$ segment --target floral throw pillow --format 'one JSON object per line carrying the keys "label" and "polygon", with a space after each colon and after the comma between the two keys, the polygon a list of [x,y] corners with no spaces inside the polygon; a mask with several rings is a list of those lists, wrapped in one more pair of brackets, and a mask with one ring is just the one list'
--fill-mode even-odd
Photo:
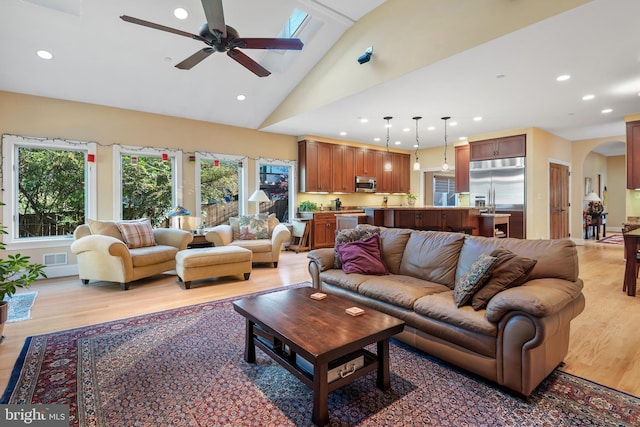
{"label": "floral throw pillow", "polygon": [[470,301],[475,292],[479,290],[485,283],[491,275],[492,270],[497,260],[497,258],[485,253],[483,253],[478,257],[463,276],[456,282],[453,295],[457,307],[461,307]]}
{"label": "floral throw pillow", "polygon": [[123,240],[128,248],[132,249],[136,248],[147,247],[156,245],[151,224],[147,218],[143,220],[128,222],[116,222],[116,226],[122,235]]}
{"label": "floral throw pillow", "polygon": [[263,214],[243,216],[238,217],[238,236],[237,240],[248,240],[269,239],[268,215]]}

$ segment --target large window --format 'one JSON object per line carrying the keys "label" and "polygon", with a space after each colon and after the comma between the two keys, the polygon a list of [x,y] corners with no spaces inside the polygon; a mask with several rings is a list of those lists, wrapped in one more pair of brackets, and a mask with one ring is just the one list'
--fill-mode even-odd
{"label": "large window", "polygon": [[85,223],[85,218],[95,213],[95,204],[90,187],[95,187],[95,168],[92,163],[87,161],[87,155],[95,153],[95,143],[22,137],[13,135],[3,135],[3,184],[5,188],[3,200],[5,204],[3,223],[7,228],[6,243],[47,239],[52,240],[70,237],[77,226]]}
{"label": "large window", "polygon": [[116,166],[117,173],[113,174],[118,179],[116,204],[118,211],[116,217],[127,220],[131,219],[148,218],[155,227],[168,227],[172,225],[167,213],[181,203],[181,196],[178,192],[180,179],[181,152],[177,151],[114,146],[114,162],[118,162]]}
{"label": "large window", "polygon": [[295,203],[293,192],[295,186],[292,180],[295,175],[294,166],[294,162],[284,161],[258,161],[258,170],[259,188],[265,192],[271,201],[260,203],[260,213],[275,213],[280,222],[291,222],[292,217],[295,210],[292,205]]}
{"label": "large window", "polygon": [[229,218],[244,213],[246,206],[242,203],[248,197],[244,197],[246,184],[244,170],[246,163],[246,157],[213,154],[207,153],[196,153],[196,199],[199,203],[199,212],[196,212],[198,226],[209,227],[227,223]]}

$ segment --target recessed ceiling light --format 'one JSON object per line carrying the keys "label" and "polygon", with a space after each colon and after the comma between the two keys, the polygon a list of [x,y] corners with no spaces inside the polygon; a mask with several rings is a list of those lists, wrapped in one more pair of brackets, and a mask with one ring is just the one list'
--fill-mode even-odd
{"label": "recessed ceiling light", "polygon": [[463,141],[467,139],[467,138],[466,136],[462,136],[458,138],[460,139],[458,140]]}
{"label": "recessed ceiling light", "polygon": [[481,116],[477,116],[472,119],[475,121],[481,121],[483,118]]}
{"label": "recessed ceiling light", "polygon": [[589,94],[582,97],[582,99],[586,101],[587,100],[591,100],[595,98],[595,95],[591,94]]}
{"label": "recessed ceiling light", "polygon": [[403,128],[403,132],[408,132],[412,129],[409,128]]}
{"label": "recessed ceiling light", "polygon": [[358,120],[362,123],[367,123],[368,121],[368,119],[363,117]]}
{"label": "recessed ceiling light", "polygon": [[241,94],[242,95],[239,95],[235,98],[239,101],[244,101],[246,98],[246,96]]}
{"label": "recessed ceiling light", "polygon": [[347,134],[347,132],[343,131],[342,130],[339,134],[339,135],[344,136],[348,135]]}
{"label": "recessed ceiling light", "polygon": [[452,126],[457,126],[458,123],[456,122],[450,122],[449,125]]}
{"label": "recessed ceiling light", "polygon": [[414,144],[413,147],[414,148],[419,148],[419,145],[418,144]]}
{"label": "recessed ceiling light", "polygon": [[385,128],[389,128],[393,126],[389,123],[386,123],[385,126]]}
{"label": "recessed ceiling light", "polygon": [[38,56],[43,59],[49,60],[53,58],[53,54],[50,52],[46,50],[38,50],[37,53]]}
{"label": "recessed ceiling light", "polygon": [[430,131],[436,130],[435,129],[435,127],[434,126],[430,126],[426,129]]}
{"label": "recessed ceiling light", "polygon": [[566,81],[570,79],[572,77],[569,75],[559,75],[556,80],[560,82],[562,81]]}
{"label": "recessed ceiling light", "polygon": [[174,11],[174,16],[179,19],[183,20],[187,18],[188,16],[188,11],[183,8],[176,8]]}
{"label": "recessed ceiling light", "polygon": [[401,141],[395,141],[395,143],[393,144],[397,145],[401,145]]}
{"label": "recessed ceiling light", "polygon": [[603,109],[601,112],[601,113],[606,114],[611,113],[613,110],[610,108],[606,108],[608,109]]}
{"label": "recessed ceiling light", "polygon": [[379,139],[381,138],[378,137],[374,138],[375,143],[376,142],[379,142],[381,140]]}

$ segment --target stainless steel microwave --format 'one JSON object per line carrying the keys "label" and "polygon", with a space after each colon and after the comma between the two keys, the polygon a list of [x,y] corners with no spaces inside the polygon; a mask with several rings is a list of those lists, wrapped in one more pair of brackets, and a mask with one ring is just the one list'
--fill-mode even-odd
{"label": "stainless steel microwave", "polygon": [[372,193],[376,192],[376,178],[372,177],[356,176],[355,189],[356,192]]}

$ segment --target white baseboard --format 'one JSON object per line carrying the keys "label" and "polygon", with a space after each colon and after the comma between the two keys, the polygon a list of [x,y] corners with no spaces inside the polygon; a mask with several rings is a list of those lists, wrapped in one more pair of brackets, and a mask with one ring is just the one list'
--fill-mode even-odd
{"label": "white baseboard", "polygon": [[48,278],[71,276],[78,275],[78,264],[67,264],[65,265],[61,265],[45,267],[44,271]]}

